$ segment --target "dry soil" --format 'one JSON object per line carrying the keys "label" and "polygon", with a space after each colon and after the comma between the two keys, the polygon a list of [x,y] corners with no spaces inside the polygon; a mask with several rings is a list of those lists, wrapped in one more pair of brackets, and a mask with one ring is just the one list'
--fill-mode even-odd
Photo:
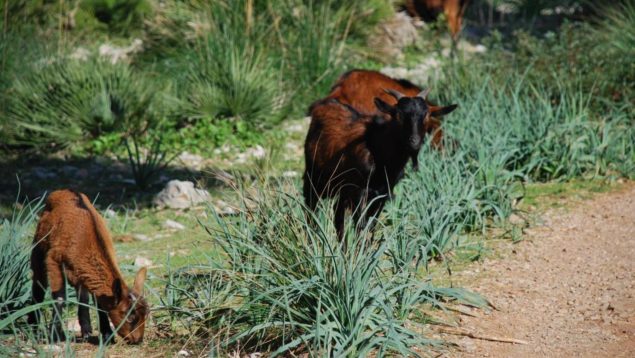
{"label": "dry soil", "polygon": [[590,200],[543,214],[541,222],[527,230],[526,239],[509,250],[511,254],[501,259],[489,260],[463,272],[461,280],[466,286],[488,298],[497,309],[487,312],[479,311],[478,317],[460,316],[459,329],[476,335],[524,340],[528,344],[512,344],[455,336],[451,339],[459,345],[459,349],[449,352],[449,357],[635,357],[635,185],[631,182],[615,192],[599,194]]}

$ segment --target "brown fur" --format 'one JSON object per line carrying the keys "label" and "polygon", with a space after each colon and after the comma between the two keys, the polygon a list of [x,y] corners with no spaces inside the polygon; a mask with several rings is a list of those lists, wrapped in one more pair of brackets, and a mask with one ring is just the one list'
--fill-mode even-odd
{"label": "brown fur", "polygon": [[[407,96],[412,97],[421,92],[421,88],[406,80],[397,80],[376,71],[355,69],[348,72],[341,76],[331,90],[327,98],[337,100],[343,104],[351,106],[356,110],[365,115],[372,115],[379,114],[374,102],[374,98],[379,98],[391,105],[395,105],[397,101],[394,97],[385,92],[385,89],[393,89]],[[424,127],[425,131],[428,135],[432,135],[431,146],[439,150],[443,149],[443,132],[441,126],[441,119],[433,116],[430,120],[424,122]],[[432,113],[442,108],[427,102]]]}
{"label": "brown fur", "polygon": [[[95,296],[98,307],[108,313],[108,317],[100,314],[100,330],[103,335],[111,334],[107,317],[111,320],[114,326],[119,328],[117,333],[130,343],[139,343],[143,337],[148,307],[142,295],[146,269],[142,268],[137,274],[133,289],[128,288],[117,265],[111,237],[104,221],[85,195],[69,190],[59,190],[50,194],[38,224],[34,239],[34,247],[31,258],[31,265],[33,272],[33,298],[36,303],[42,301],[45,287],[49,284],[54,297],[62,302],[65,298],[65,280],[78,290],[78,298],[82,295],[87,302],[88,293]],[[83,317],[80,304],[80,323],[83,335],[90,334],[90,319],[85,310]],[[29,318],[32,323],[37,322],[37,316],[33,315]]]}
{"label": "brown fur", "polygon": [[350,107],[332,99],[327,99],[314,103],[311,108],[312,119],[305,143],[304,197],[308,207],[314,210],[320,198],[336,198],[335,209],[335,224],[339,238],[343,237],[345,212],[349,210],[354,211],[354,219],[360,229],[366,224],[366,219],[377,215],[382,209],[395,184],[401,179],[405,165],[412,154],[403,145],[400,134],[401,129],[398,120],[386,121],[379,116],[369,116],[360,114]]}
{"label": "brown fur", "polygon": [[470,0],[407,0],[404,5],[405,10],[412,16],[420,17],[422,19],[427,22],[434,21],[440,13],[445,13],[449,29],[453,39],[456,39],[461,30],[463,16]]}

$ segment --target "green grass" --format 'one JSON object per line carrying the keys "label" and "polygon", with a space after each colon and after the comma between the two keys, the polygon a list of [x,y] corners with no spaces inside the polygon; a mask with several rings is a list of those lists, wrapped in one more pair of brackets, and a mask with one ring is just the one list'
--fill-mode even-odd
{"label": "green grass", "polygon": [[593,180],[574,180],[566,182],[559,182],[537,183],[527,185],[525,195],[522,202],[523,207],[531,207],[541,209],[549,207],[560,207],[565,206],[572,201],[591,199],[595,194],[609,192],[619,187],[618,183],[613,182],[602,179],[595,179]]}

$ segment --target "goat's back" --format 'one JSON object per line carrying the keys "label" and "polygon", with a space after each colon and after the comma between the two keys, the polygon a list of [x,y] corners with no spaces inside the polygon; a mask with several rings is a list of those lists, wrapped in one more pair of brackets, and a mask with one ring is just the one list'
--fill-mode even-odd
{"label": "goat's back", "polygon": [[35,233],[34,242],[36,249],[41,251],[43,255],[53,261],[65,266],[68,280],[72,285],[85,284],[94,294],[111,294],[110,288],[106,288],[106,292],[100,292],[96,286],[93,290],[89,281],[106,276],[121,277],[115,258],[114,250],[111,237],[102,218],[84,194],[68,190],[59,190],[50,194],[47,199],[45,209],[42,214]]}
{"label": "goat's back", "polygon": [[343,182],[351,184],[362,185],[374,163],[365,141],[365,137],[368,126],[372,124],[372,117],[361,115],[349,107],[335,100],[329,99],[314,103],[311,108],[311,122],[305,143],[306,176],[321,194],[333,195],[322,192],[326,186],[336,187]]}
{"label": "goat's back", "polygon": [[[410,98],[418,95],[422,89],[406,79],[395,79],[388,76],[377,71],[356,69],[343,74],[332,88],[327,98],[336,100],[345,105],[350,106],[364,115],[377,115],[379,114],[375,104],[375,98],[379,98],[392,106],[396,105],[397,101],[394,96],[388,94],[385,90],[390,89],[395,90]],[[441,121],[436,118],[431,118],[424,122],[424,132],[433,136],[431,144],[434,148],[442,149],[443,133],[441,127]],[[431,109],[437,107],[428,102]]]}
{"label": "goat's back", "polygon": [[327,98],[337,100],[343,104],[350,106],[361,113],[368,115],[372,115],[378,113],[374,101],[376,97],[393,106],[398,102],[394,97],[385,92],[385,89],[392,89],[410,97],[416,96],[422,89],[407,80],[401,79],[394,79],[377,71],[367,70],[351,70],[341,76],[331,90]]}

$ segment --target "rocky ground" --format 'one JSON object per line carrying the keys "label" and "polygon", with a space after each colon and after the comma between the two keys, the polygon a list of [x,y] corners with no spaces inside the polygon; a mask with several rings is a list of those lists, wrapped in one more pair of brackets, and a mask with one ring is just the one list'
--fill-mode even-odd
{"label": "rocky ground", "polygon": [[[487,312],[479,311],[473,316],[461,315],[458,331],[481,338],[472,338],[455,334],[444,337],[457,343],[460,348],[447,355],[453,357],[635,357],[635,185],[631,182],[618,191],[599,195],[592,200],[569,205],[569,209],[552,210],[542,215],[542,222],[528,230],[525,241],[508,248],[502,259],[486,260],[458,274],[459,280],[467,287],[486,296],[497,309]],[[524,344],[513,344],[501,340],[520,340]],[[493,338],[500,341],[489,341],[482,338]]]}

